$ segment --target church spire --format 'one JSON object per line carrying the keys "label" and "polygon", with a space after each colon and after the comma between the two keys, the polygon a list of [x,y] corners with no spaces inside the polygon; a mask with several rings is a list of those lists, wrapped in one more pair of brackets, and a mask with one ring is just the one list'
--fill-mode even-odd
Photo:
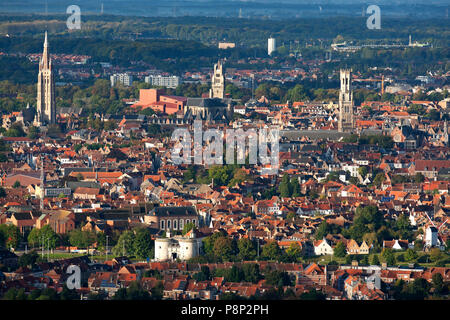
{"label": "church spire", "polygon": [[44,46],[42,57],[40,61],[37,88],[37,111],[34,123],[35,126],[40,126],[48,124],[56,124],[56,109],[54,93],[55,88],[53,75],[52,64],[49,55],[49,45],[47,32],[45,32]]}
{"label": "church spire", "polygon": [[49,66],[49,54],[48,50],[49,46],[48,41],[47,31],[46,30],[45,35],[44,46],[42,58],[42,63],[45,68],[48,68]]}

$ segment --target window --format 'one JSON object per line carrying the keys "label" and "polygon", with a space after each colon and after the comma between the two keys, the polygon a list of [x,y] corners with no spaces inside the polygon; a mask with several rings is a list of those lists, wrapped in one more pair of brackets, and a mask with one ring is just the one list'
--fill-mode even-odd
{"label": "window", "polygon": [[179,223],[180,229],[181,231],[183,228],[183,219],[180,219]]}
{"label": "window", "polygon": [[189,219],[186,219],[186,224],[187,224],[191,221]]}
{"label": "window", "polygon": [[194,219],[193,218],[192,222],[195,226],[196,224],[196,220]]}
{"label": "window", "polygon": [[165,228],[165,221],[163,220],[162,219],[160,223],[160,227],[163,231]]}
{"label": "window", "polygon": [[171,229],[171,222],[169,219],[167,222],[167,229]]}
{"label": "window", "polygon": [[176,231],[177,229],[177,220],[174,220],[173,223],[173,227]]}

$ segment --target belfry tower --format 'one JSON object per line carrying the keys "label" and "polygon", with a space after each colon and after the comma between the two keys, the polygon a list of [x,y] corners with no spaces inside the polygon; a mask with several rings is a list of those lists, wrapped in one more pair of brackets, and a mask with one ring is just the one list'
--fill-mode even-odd
{"label": "belfry tower", "polygon": [[39,70],[37,88],[37,111],[34,122],[34,126],[39,126],[56,123],[56,115],[55,94],[54,96],[55,87],[52,66],[52,62],[49,56],[49,48],[47,36],[47,31],[45,37],[43,54],[39,64]]}
{"label": "belfry tower", "polygon": [[225,81],[223,71],[223,66],[220,60],[219,60],[217,64],[214,65],[214,72],[212,78],[212,87],[210,90],[210,98],[218,98],[223,99],[224,97],[225,85]]}
{"label": "belfry tower", "polygon": [[338,132],[349,132],[353,131],[354,127],[353,100],[353,96],[351,82],[351,70],[347,69],[340,69],[340,83],[339,106],[339,111]]}

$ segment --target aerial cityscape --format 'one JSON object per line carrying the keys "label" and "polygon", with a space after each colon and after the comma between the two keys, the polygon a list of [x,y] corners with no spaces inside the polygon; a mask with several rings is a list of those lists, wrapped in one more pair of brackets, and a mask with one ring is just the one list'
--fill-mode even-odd
{"label": "aerial cityscape", "polygon": [[[212,1],[155,1],[153,11],[137,12],[140,1],[117,1],[52,1],[24,0],[22,6],[6,0],[0,15],[0,300],[242,300],[450,300],[450,42],[449,3],[444,1],[378,1],[354,4],[350,1],[241,1],[225,1],[215,9]],[[190,306],[181,314],[198,314]],[[239,309],[226,309],[235,316]]]}

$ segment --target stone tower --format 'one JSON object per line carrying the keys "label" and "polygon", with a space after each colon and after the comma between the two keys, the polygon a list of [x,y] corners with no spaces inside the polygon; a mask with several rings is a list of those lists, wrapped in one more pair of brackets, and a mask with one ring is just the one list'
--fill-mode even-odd
{"label": "stone tower", "polygon": [[212,77],[212,87],[210,91],[210,98],[218,98],[223,99],[224,97],[225,85],[225,80],[223,70],[223,66],[220,60],[219,60],[217,64],[214,65],[214,73]]}
{"label": "stone tower", "polygon": [[37,88],[37,111],[34,122],[34,126],[39,126],[56,123],[56,109],[54,92],[55,88],[52,66],[52,62],[49,56],[49,48],[47,36],[47,31],[45,37],[43,54],[39,64],[39,70]]}
{"label": "stone tower", "polygon": [[353,96],[351,82],[351,70],[347,69],[340,69],[340,83],[339,106],[339,117],[338,128],[339,132],[349,132],[353,131],[354,127],[353,101]]}

